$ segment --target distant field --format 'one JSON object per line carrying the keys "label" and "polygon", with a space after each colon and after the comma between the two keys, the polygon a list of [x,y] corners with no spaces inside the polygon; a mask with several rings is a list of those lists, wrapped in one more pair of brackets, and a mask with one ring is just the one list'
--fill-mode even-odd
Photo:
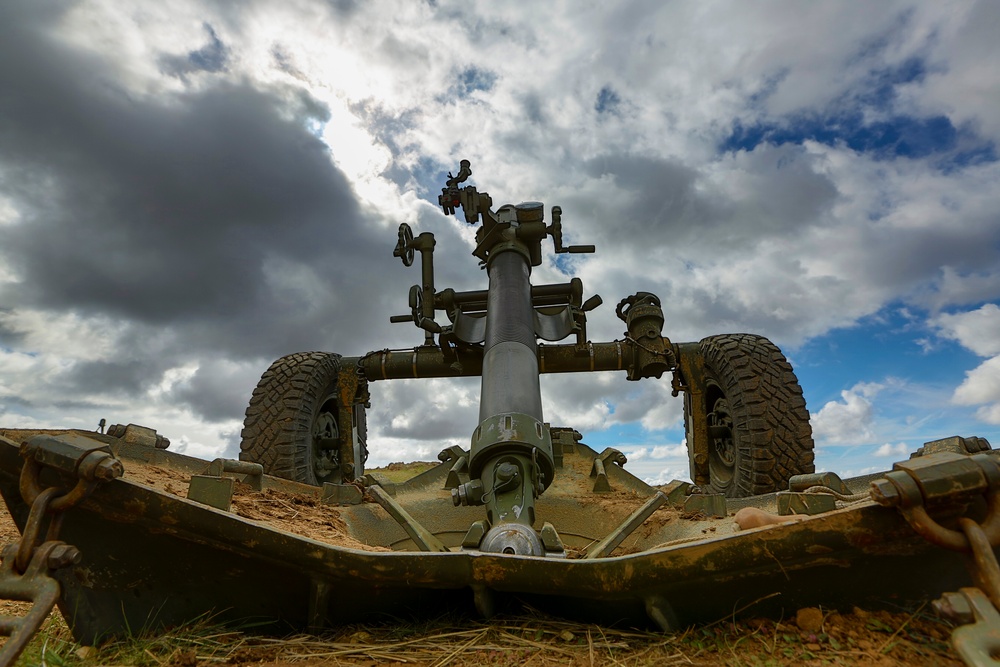
{"label": "distant field", "polygon": [[381,474],[391,481],[397,483],[403,482],[437,466],[440,462],[409,462],[411,463],[393,462],[384,467],[378,468],[367,469],[366,472],[376,472]]}

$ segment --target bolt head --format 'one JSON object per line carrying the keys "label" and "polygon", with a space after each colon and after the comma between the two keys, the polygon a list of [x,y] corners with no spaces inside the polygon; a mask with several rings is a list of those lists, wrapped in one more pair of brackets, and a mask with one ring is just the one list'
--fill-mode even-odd
{"label": "bolt head", "polygon": [[124,468],[122,463],[117,459],[108,457],[98,462],[94,469],[94,476],[101,481],[107,481],[121,477],[124,473]]}
{"label": "bolt head", "polygon": [[900,493],[894,484],[887,479],[881,479],[871,482],[871,497],[877,503],[884,506],[895,506],[899,504],[901,500]]}
{"label": "bolt head", "polygon": [[50,569],[57,569],[71,565],[77,564],[81,561],[82,555],[79,550],[75,546],[67,544],[59,544],[53,548],[49,555],[47,564]]}
{"label": "bolt head", "polygon": [[963,593],[956,592],[945,592],[941,598],[932,602],[932,606],[936,612],[942,617],[961,625],[971,623],[975,620],[972,608],[968,600]]}

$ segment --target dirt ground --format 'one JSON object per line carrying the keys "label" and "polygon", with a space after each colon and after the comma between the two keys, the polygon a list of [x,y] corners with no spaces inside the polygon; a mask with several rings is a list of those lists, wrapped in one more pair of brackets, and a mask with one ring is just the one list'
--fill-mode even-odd
{"label": "dirt ground", "polygon": [[862,667],[884,667],[892,665],[962,665],[947,647],[948,629],[918,613],[873,612],[857,609],[847,614],[828,613],[818,609],[805,609],[794,620],[753,619],[739,623],[724,622],[687,630],[674,636],[561,622],[550,618],[498,618],[489,623],[476,621],[459,626],[443,625],[400,634],[399,627],[351,627],[332,639],[297,637],[270,644],[249,642],[227,658],[230,665],[275,667],[343,665],[470,665],[498,667],[537,665],[741,665],[754,666],[789,665],[856,665]]}
{"label": "dirt ground", "polygon": [[[482,620],[448,617],[420,624],[404,623],[344,627],[323,636],[293,636],[279,639],[217,629],[199,629],[156,640],[133,652],[117,645],[94,648],[74,646],[60,617],[53,618],[45,631],[45,645],[40,654],[26,653],[18,664],[89,665],[166,665],[172,667],[197,667],[220,664],[247,667],[283,667],[404,665],[408,666],[487,665],[491,667],[545,665],[743,665],[759,667],[775,665],[856,665],[867,667],[898,665],[961,665],[950,645],[951,626],[935,617],[928,605],[910,609],[878,610],[854,609],[847,613],[818,608],[803,609],[790,618],[726,619],[671,635],[569,622],[527,610],[521,615]],[[314,498],[270,490],[260,494],[241,484],[234,498],[233,511],[243,517],[335,544],[372,549],[349,537],[335,507],[321,504]],[[187,477],[180,472],[130,464],[128,475],[137,481],[179,495],[186,495]],[[0,512],[0,543],[6,544],[20,537],[5,507]],[[23,615],[24,603],[0,602],[0,614]],[[45,660],[45,650],[57,650],[62,658]]]}

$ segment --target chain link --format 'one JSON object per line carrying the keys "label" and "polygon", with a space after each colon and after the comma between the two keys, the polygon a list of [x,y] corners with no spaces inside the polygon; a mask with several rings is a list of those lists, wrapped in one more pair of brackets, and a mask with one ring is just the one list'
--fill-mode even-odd
{"label": "chain link", "polygon": [[920,485],[909,475],[897,475],[891,480],[899,492],[898,500],[894,502],[911,527],[929,542],[946,549],[969,555],[969,570],[975,587],[946,593],[932,605],[942,614],[961,625],[952,633],[952,642],[958,654],[966,663],[975,667],[995,666],[999,662],[993,657],[1000,649],[1000,568],[993,548],[1000,545],[1000,468],[993,460],[981,460],[975,462],[982,470],[986,484],[987,515],[981,524],[966,516],[958,519],[959,530],[942,526],[926,510]]}
{"label": "chain link", "polygon": [[[73,470],[79,479],[70,491],[53,486],[43,488],[39,478],[43,466],[35,457],[34,450],[22,446],[23,465],[19,482],[20,493],[30,508],[21,539],[6,546],[3,551],[3,562],[0,566],[0,598],[32,603],[32,607],[25,616],[15,617],[0,614],[0,634],[10,637],[0,648],[0,667],[7,667],[14,663],[50,613],[61,595],[61,585],[52,575],[53,570],[78,563],[81,557],[78,548],[57,540],[66,511],[78,505],[103,481],[121,476],[124,467],[102,447],[82,451]],[[49,523],[42,539],[45,520]]]}

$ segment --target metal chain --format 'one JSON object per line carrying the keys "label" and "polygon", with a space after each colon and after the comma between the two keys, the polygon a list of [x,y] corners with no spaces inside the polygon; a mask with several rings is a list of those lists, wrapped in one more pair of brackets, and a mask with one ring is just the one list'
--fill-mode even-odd
{"label": "metal chain", "polygon": [[968,540],[975,567],[971,568],[974,582],[985,593],[996,608],[1000,610],[1000,569],[992,546],[982,527],[970,518],[964,517],[959,519],[959,524]]}
{"label": "metal chain", "polygon": [[[56,539],[62,524],[63,513],[71,504],[56,511],[56,501],[68,497],[58,487],[49,487],[38,493],[32,503],[21,539],[8,545],[3,551],[3,564],[0,570],[0,598],[33,603],[30,611],[22,617],[0,616],[0,633],[10,636],[0,651],[0,667],[13,664],[46,619],[60,597],[61,589],[58,581],[51,576],[52,570],[80,562],[80,550]],[[47,516],[51,516],[44,542],[41,541],[42,525]],[[29,469],[27,463],[22,472]]]}
{"label": "metal chain", "polygon": [[[872,498],[884,505],[895,504],[913,530],[931,543],[949,550],[970,555],[968,566],[975,587],[946,593],[932,604],[939,613],[957,622],[961,626],[952,632],[952,642],[958,654],[966,663],[975,667],[997,666],[998,662],[994,657],[1000,649],[997,638],[1000,628],[1000,567],[993,549],[1000,544],[1000,486],[996,483],[1000,478],[1000,471],[995,461],[984,459],[975,463],[981,467],[986,485],[987,515],[981,524],[968,517],[958,518],[959,530],[941,526],[927,511],[921,489],[914,479],[908,475],[890,473],[893,477],[891,481],[899,493],[896,499],[888,499],[873,482]],[[881,491],[889,487],[882,485]]]}
{"label": "metal chain", "polygon": [[999,664],[994,657],[1000,647],[997,637],[1000,630],[1000,569],[990,540],[983,528],[969,517],[959,518],[959,523],[969,548],[961,550],[971,554],[970,571],[975,587],[961,589],[955,593],[947,593],[939,600],[935,601],[934,606],[939,612],[959,622],[961,626],[952,632],[952,641],[957,653],[966,663],[975,667],[990,667]]}
{"label": "metal chain", "polygon": [[[6,546],[3,551],[3,562],[0,566],[0,598],[33,603],[28,613],[18,618],[0,614],[0,634],[10,637],[0,648],[0,667],[7,667],[14,663],[48,616],[60,597],[62,587],[52,575],[53,570],[78,563],[82,557],[78,549],[57,539],[65,512],[82,502],[100,482],[118,477],[123,473],[122,465],[102,448],[81,451],[74,470],[79,480],[69,492],[54,486],[43,488],[39,480],[42,464],[37,461],[33,451],[23,446],[21,454],[25,457],[19,484],[21,495],[30,508],[21,539]],[[48,525],[42,540],[42,527],[47,517]]]}

